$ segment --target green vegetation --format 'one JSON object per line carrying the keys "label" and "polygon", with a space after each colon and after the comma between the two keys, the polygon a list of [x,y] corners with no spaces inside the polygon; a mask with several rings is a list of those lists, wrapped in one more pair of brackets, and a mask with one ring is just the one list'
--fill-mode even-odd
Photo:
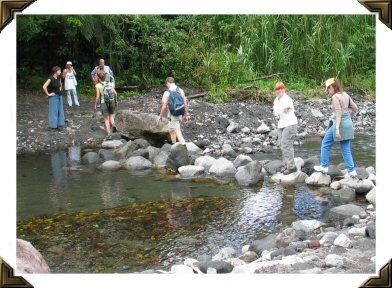
{"label": "green vegetation", "polygon": [[[274,84],[278,79],[284,81],[290,90],[297,90],[306,98],[318,97],[322,94],[324,81],[331,77],[339,77],[345,86],[354,86],[364,91],[374,100],[375,94],[375,15],[187,15],[57,15],[53,16],[39,15],[20,15],[17,22],[18,62],[18,84],[33,89],[40,89],[52,66],[58,65],[63,67],[67,60],[72,60],[77,71],[82,94],[94,95],[94,90],[86,87],[91,87],[90,72],[97,63],[99,58],[104,58],[114,71],[117,85],[162,85],[165,78],[170,75],[174,76],[180,85],[205,87],[209,91],[208,100],[218,103],[228,101],[236,96],[229,93],[233,89],[252,85],[259,88],[250,93],[257,100],[264,95],[274,93]],[[276,76],[253,81],[251,80],[275,74]]]}

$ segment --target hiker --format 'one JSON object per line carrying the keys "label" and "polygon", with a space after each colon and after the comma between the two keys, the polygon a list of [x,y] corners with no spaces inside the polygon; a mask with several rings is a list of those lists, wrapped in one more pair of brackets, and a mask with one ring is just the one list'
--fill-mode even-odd
{"label": "hiker", "polygon": [[49,128],[51,131],[56,130],[60,130],[65,124],[64,109],[63,102],[63,98],[61,94],[62,87],[61,76],[61,68],[55,65],[52,69],[52,74],[46,81],[43,86],[43,90],[49,99],[49,116],[48,114],[49,122]]}
{"label": "hiker", "polygon": [[186,124],[188,120],[188,111],[187,100],[184,92],[181,88],[176,85],[173,77],[168,77],[165,82],[167,89],[164,93],[162,99],[162,107],[160,113],[158,117],[157,122],[158,123],[162,120],[163,114],[168,111],[167,115],[169,122],[169,126],[168,126],[172,144],[176,143],[177,139],[181,144],[185,145],[185,141],[182,134],[180,126],[180,122],[184,121]]}
{"label": "hiker", "polygon": [[294,161],[294,149],[293,145],[295,136],[297,132],[297,127],[298,121],[295,115],[294,107],[292,99],[286,93],[286,87],[283,82],[279,81],[275,86],[277,96],[274,101],[273,106],[273,112],[275,116],[278,121],[278,141],[282,154],[283,161],[285,165],[282,169],[282,173],[286,175],[292,173],[296,171],[296,167]]}
{"label": "hiker", "polygon": [[76,88],[77,87],[76,72],[74,69],[71,61],[66,62],[66,72],[64,77],[65,79],[64,87],[67,94],[69,108],[73,106],[72,95],[73,97],[75,106],[80,107],[80,106],[77,95]]}
{"label": "hiker", "polygon": [[326,92],[332,96],[332,111],[333,113],[330,119],[329,127],[323,139],[321,147],[321,165],[313,167],[316,172],[328,173],[328,169],[331,149],[335,142],[340,142],[340,146],[343,158],[345,162],[348,172],[344,178],[357,177],[357,175],[351,149],[351,140],[354,139],[354,128],[351,116],[357,112],[358,108],[354,101],[352,99],[344,90],[338,79],[334,78],[330,78],[325,82]]}
{"label": "hiker", "polygon": [[105,76],[106,77],[105,80],[110,81],[110,78],[114,81],[113,73],[110,67],[106,65],[105,66],[105,61],[104,59],[100,59],[99,62],[99,66],[97,66],[92,70],[91,74],[91,78],[94,84],[98,83],[99,80],[97,75],[97,71],[98,67],[103,67]]}
{"label": "hiker", "polygon": [[97,110],[99,103],[101,106],[101,111],[104,118],[105,126],[107,134],[106,140],[111,139],[111,133],[117,132],[114,121],[114,113],[118,103],[117,93],[114,88],[113,83],[105,80],[105,74],[103,66],[98,66],[97,71],[98,82],[96,85],[96,91],[95,110]]}

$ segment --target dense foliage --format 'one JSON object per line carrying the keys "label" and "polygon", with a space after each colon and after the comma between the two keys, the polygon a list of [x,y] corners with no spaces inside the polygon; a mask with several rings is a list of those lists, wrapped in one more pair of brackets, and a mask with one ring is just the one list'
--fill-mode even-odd
{"label": "dense foliage", "polygon": [[[17,21],[18,84],[42,87],[42,81],[49,73],[52,66],[57,65],[64,67],[67,60],[71,60],[79,73],[78,78],[81,83],[89,83],[89,74],[100,58],[104,58],[114,71],[118,85],[144,84],[161,85],[168,75],[173,75],[181,85],[202,86],[212,91],[212,95],[224,99],[227,89],[249,85],[249,80],[276,73],[294,89],[308,88],[321,89],[322,82],[327,78],[334,76],[340,77],[345,85],[354,85],[374,95],[375,89],[375,15],[168,15],[19,15]],[[258,87],[271,89],[277,78],[269,78],[270,81],[261,80],[254,82]]]}

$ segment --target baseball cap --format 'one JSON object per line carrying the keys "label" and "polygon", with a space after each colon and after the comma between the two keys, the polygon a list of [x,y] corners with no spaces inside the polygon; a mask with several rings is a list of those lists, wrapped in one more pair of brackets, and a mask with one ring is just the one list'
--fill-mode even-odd
{"label": "baseball cap", "polygon": [[66,65],[72,65],[72,62],[71,61],[67,61]]}
{"label": "baseball cap", "polygon": [[331,85],[335,83],[335,78],[328,78],[330,79],[326,80],[325,84],[325,88],[327,88]]}

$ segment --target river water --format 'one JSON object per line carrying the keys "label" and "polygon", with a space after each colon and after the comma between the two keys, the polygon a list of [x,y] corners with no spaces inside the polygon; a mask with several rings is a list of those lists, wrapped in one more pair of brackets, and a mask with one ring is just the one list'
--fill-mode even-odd
{"label": "river water", "polygon": [[[249,189],[238,187],[235,183],[219,184],[207,181],[177,180],[158,171],[137,173],[124,170],[113,172],[105,172],[93,167],[73,165],[83,169],[68,169],[75,154],[63,151],[47,155],[43,154],[17,157],[17,237],[30,241],[43,255],[53,272],[90,273],[94,272],[121,273],[136,272],[148,269],[164,269],[187,258],[196,258],[204,254],[213,255],[226,246],[231,246],[239,253],[243,245],[274,232],[298,219],[318,219],[325,221],[329,208],[339,203],[316,190],[312,190],[305,185],[283,187],[269,182],[268,177],[260,187]],[[353,148],[357,166],[375,166],[375,136],[362,135],[355,140]],[[305,158],[319,154],[320,140],[316,139],[296,148],[296,156]],[[336,165],[342,161],[338,145],[332,151],[331,162]],[[280,159],[279,150],[271,153],[253,156],[258,159]],[[362,199],[357,199],[357,203],[361,205]]]}

